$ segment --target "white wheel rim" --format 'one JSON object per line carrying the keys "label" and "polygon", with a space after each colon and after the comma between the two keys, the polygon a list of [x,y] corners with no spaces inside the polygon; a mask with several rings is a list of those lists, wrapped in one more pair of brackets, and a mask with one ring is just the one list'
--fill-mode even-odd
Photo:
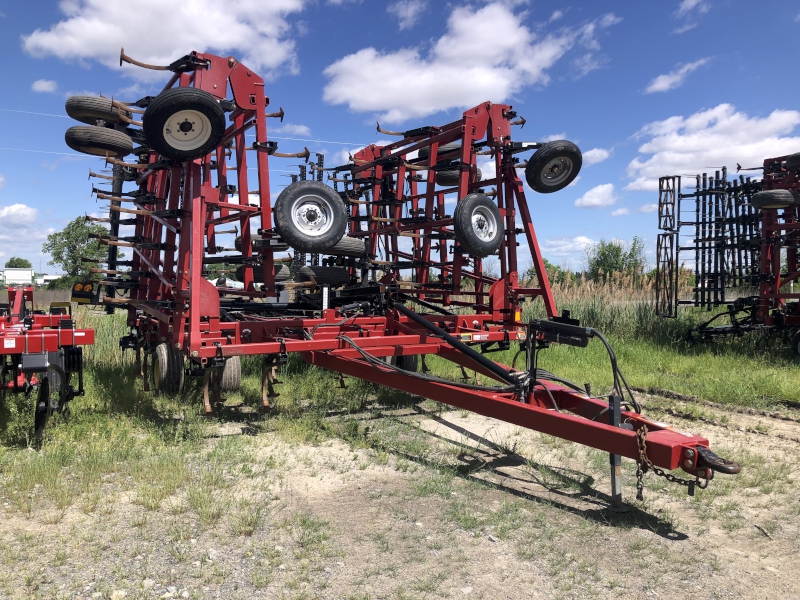
{"label": "white wheel rim", "polygon": [[190,151],[201,147],[207,142],[211,135],[211,123],[206,115],[196,110],[181,110],[172,115],[165,123],[163,129],[163,135],[166,143],[177,150]]}
{"label": "white wheel rim", "polygon": [[548,162],[542,170],[541,178],[544,184],[550,186],[554,186],[559,184],[569,177],[573,169],[573,164],[570,158],[564,157],[559,157]]}
{"label": "white wheel rim", "polygon": [[493,213],[486,207],[479,206],[474,209],[471,216],[472,229],[475,234],[481,241],[490,242],[494,240],[498,231],[497,222]]}
{"label": "white wheel rim", "polygon": [[307,194],[295,200],[292,206],[291,215],[293,223],[297,229],[306,235],[313,237],[321,236],[331,229],[333,222],[333,208],[329,201],[323,197],[315,194]]}

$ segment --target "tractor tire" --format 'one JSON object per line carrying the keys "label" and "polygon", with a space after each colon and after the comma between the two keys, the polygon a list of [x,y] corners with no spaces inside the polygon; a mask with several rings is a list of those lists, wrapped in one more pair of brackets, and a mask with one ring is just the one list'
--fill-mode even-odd
{"label": "tractor tire", "polygon": [[571,142],[564,140],[560,140],[546,143],[538,149],[528,161],[525,171],[526,181],[533,190],[540,193],[552,193],[560,190],[572,183],[579,173],[582,165],[582,154],[579,148]]}
{"label": "tractor tire", "polygon": [[783,167],[788,171],[796,172],[800,170],[800,153],[796,153],[787,157]]}
{"label": "tractor tire", "polygon": [[220,389],[221,392],[234,392],[239,390],[241,383],[241,358],[238,356],[233,356],[226,359],[224,366],[221,372]]}
{"label": "tractor tire", "polygon": [[455,236],[464,251],[474,257],[485,257],[496,253],[502,244],[504,229],[502,217],[497,205],[487,195],[480,193],[474,193],[466,196],[456,204],[453,219]]}
{"label": "tractor tire", "polygon": [[224,111],[215,97],[211,94],[202,90],[186,87],[168,89],[160,94],[148,105],[143,117],[143,132],[150,148],[169,160],[180,161],[193,160],[204,156],[217,147],[222,140],[226,128]]}
{"label": "tractor tire", "polygon": [[[68,116],[80,122],[90,125],[97,125],[99,120],[107,124],[114,125],[123,122],[120,116],[120,110],[112,105],[112,100],[109,98],[90,96],[73,96],[68,98],[65,105],[65,109]],[[132,120],[133,115],[123,110],[123,115]]]}
{"label": "tractor tire", "polygon": [[325,252],[327,255],[354,257],[363,257],[366,253],[366,246],[364,240],[357,238],[352,238],[345,236],[340,239],[335,246]]}
{"label": "tractor tire", "polygon": [[283,190],[276,200],[273,211],[275,221],[275,229],[283,241],[296,250],[302,252],[325,252],[335,246],[344,235],[348,222],[345,205],[337,193],[331,188],[320,182],[303,180],[292,183]]}
{"label": "tractor tire", "polygon": [[350,280],[350,276],[346,268],[334,267],[310,266],[304,266],[297,270],[295,277],[295,281],[302,282],[314,281],[320,285],[330,285],[337,286],[347,284]]}
{"label": "tractor tire", "polygon": [[[450,152],[457,150],[461,148],[460,142],[449,142],[451,143],[441,144],[437,151],[437,157]],[[419,150],[418,156],[421,158],[426,158],[430,156],[430,147],[424,147]]]}
{"label": "tractor tire", "polygon": [[[449,169],[436,172],[435,181],[437,185],[445,187],[454,187],[458,185],[460,180],[461,170],[459,167],[454,169]],[[482,173],[480,168],[476,168],[476,177],[474,181],[480,181],[482,178]]]}
{"label": "tractor tire", "polygon": [[[289,280],[291,277],[291,273],[289,267],[285,264],[279,264],[275,266],[275,282],[281,282]],[[263,270],[259,265],[253,267],[253,277],[254,283],[263,284]],[[236,277],[238,281],[244,281],[244,266],[241,266],[236,269]]]}
{"label": "tractor tire", "polygon": [[46,375],[39,381],[36,401],[34,409],[35,410],[34,419],[34,436],[36,440],[41,440],[43,433],[52,411],[50,407],[50,383]]}
{"label": "tractor tire", "polygon": [[65,131],[65,142],[72,150],[91,155],[116,158],[120,158],[131,154],[133,150],[133,144],[130,138],[125,133],[108,128],[95,126],[74,126]]}
{"label": "tractor tire", "polygon": [[769,209],[778,209],[787,208],[798,204],[798,199],[794,193],[788,190],[782,189],[776,189],[774,190],[763,190],[754,194],[750,200],[750,204],[754,207],[762,210]]}
{"label": "tractor tire", "polygon": [[179,350],[173,349],[168,343],[162,343],[157,346],[153,359],[153,364],[152,369],[154,386],[157,391],[167,394],[178,394],[183,390],[184,384],[184,356]]}
{"label": "tractor tire", "polygon": [[[251,245],[254,252],[258,252],[264,248],[270,249],[274,252],[282,252],[288,250],[289,248],[288,244],[281,243],[275,244],[269,244],[270,240],[266,240],[259,234],[251,234]],[[237,236],[235,239],[234,246],[238,252],[242,252],[242,236]]]}

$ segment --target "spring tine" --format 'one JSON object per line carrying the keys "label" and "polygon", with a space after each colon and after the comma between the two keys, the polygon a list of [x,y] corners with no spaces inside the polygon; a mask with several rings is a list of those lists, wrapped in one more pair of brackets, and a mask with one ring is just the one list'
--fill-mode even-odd
{"label": "spring tine", "polygon": [[272,113],[267,113],[265,116],[269,118],[279,118],[282,123],[285,115],[285,113],[282,107],[281,108],[280,106],[279,111]]}
{"label": "spring tine", "polygon": [[150,65],[136,60],[128,56],[124,52],[124,48],[121,48],[120,53],[120,61],[119,65],[122,66],[123,62],[127,63],[144,68],[154,70],[169,70],[169,66],[160,66]]}
{"label": "spring tine", "polygon": [[309,161],[310,151],[305,146],[304,151],[290,154],[286,153],[273,152],[270,156],[285,158],[303,158],[306,163]]}
{"label": "spring tine", "polygon": [[526,119],[524,117],[520,117],[518,120],[510,122],[509,124],[512,125],[519,125],[522,129],[526,123]]}
{"label": "spring tine", "polygon": [[383,130],[378,121],[377,126],[377,132],[387,135],[390,135],[404,137],[405,134],[402,132],[388,131],[390,130]]}

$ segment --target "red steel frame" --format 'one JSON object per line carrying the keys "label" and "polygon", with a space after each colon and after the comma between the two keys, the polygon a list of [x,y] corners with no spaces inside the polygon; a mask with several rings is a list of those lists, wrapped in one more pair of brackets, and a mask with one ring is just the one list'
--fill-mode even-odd
{"label": "red steel frame", "polygon": [[[222,317],[220,295],[236,295],[251,300],[265,300],[278,294],[274,278],[275,256],[266,244],[254,253],[250,241],[256,227],[265,238],[276,237],[272,222],[268,161],[275,147],[268,142],[263,79],[233,58],[192,52],[196,70],[174,74],[167,86],[195,86],[223,100],[229,88],[235,104],[222,144],[208,156],[184,163],[167,162],[153,152],[133,168],[141,195],[114,197],[113,201],[132,203],[137,212],[134,243],[108,237],[106,243],[133,247],[130,298],[106,300],[127,303],[129,325],[146,351],[163,341],[186,354],[196,368],[214,369],[232,355],[265,355],[267,361],[299,351],[307,362],[634,459],[640,458],[635,431],[648,427],[647,454],[655,465],[708,478],[711,472],[697,468],[697,446],[708,446],[707,439],[652,421],[632,411],[622,411],[622,418],[632,429],[611,426],[598,419],[609,406],[606,401],[552,382],[537,382],[538,387],[526,392],[467,389],[451,383],[424,380],[369,363],[352,344],[376,357],[436,354],[491,377],[495,375],[436,335],[387,305],[368,314],[352,314],[335,307],[280,316],[263,316],[245,311],[232,321]],[[468,343],[504,343],[525,338],[519,311],[524,297],[542,297],[548,317],[556,316],[556,307],[539,249],[514,155],[527,147],[511,143],[511,106],[485,102],[465,112],[461,118],[447,125],[406,134],[392,145],[367,147],[356,154],[352,165],[335,169],[338,175],[346,171],[350,187],[343,192],[351,211],[350,236],[365,238],[372,269],[381,268],[382,278],[369,286],[376,298],[390,297],[397,289],[419,300],[457,307],[470,314],[423,314],[424,318]],[[499,255],[500,278],[484,275],[481,262],[462,254],[452,234],[452,217],[446,214],[446,196],[459,198],[484,186],[495,186],[497,202],[505,221],[505,236]],[[244,290],[219,289],[203,278],[203,265],[217,254],[215,227],[236,222],[242,237],[241,253],[223,255],[244,265]],[[538,288],[519,287],[516,234],[524,233],[539,280]],[[444,190],[435,185],[435,167],[456,159],[461,170],[458,186]],[[492,157],[495,172],[487,181],[474,181],[478,152]],[[462,148],[442,157],[438,148],[458,140]],[[252,163],[256,172],[257,191],[249,189],[248,169]],[[260,290],[254,283],[253,270],[260,268],[264,283]],[[346,290],[357,293],[357,265],[351,265],[355,284]],[[413,158],[420,148],[430,148],[427,159]],[[399,281],[402,270],[411,270],[411,282]],[[231,198],[230,181],[235,181],[239,200]],[[253,128],[255,140],[248,145],[244,135]],[[254,207],[241,198],[259,197]],[[231,150],[233,163],[229,166],[226,151]],[[555,410],[545,387],[557,402]]]}

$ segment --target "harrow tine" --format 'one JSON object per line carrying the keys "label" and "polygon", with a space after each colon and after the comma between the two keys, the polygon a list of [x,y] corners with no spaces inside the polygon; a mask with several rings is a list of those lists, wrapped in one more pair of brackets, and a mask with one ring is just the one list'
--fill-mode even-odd
{"label": "harrow tine", "polygon": [[282,123],[285,115],[285,113],[282,107],[280,107],[279,111],[273,113],[269,113],[265,114],[266,117],[271,118],[279,118]]}
{"label": "harrow tine", "polygon": [[[126,115],[124,113],[130,110],[127,106],[119,102],[115,101],[112,96],[111,102],[113,107],[118,108],[118,114],[121,120],[129,124],[141,127],[144,125],[141,121],[137,121],[130,118]],[[145,111],[139,111],[143,113]]]}
{"label": "harrow tine", "polygon": [[377,123],[377,132],[387,135],[397,136],[404,137],[405,134],[402,132],[398,132],[386,130],[383,130],[380,125],[378,121]]}
{"label": "harrow tine", "polygon": [[170,70],[170,66],[160,66],[152,65],[138,61],[130,57],[124,53],[124,48],[121,48],[120,53],[120,60],[119,65],[122,66],[123,62],[127,63],[144,68],[154,70]]}
{"label": "harrow tine", "polygon": [[304,146],[304,151],[296,153],[286,153],[272,152],[270,156],[285,158],[303,158],[306,163],[308,163],[310,156],[310,152],[308,148]]}

